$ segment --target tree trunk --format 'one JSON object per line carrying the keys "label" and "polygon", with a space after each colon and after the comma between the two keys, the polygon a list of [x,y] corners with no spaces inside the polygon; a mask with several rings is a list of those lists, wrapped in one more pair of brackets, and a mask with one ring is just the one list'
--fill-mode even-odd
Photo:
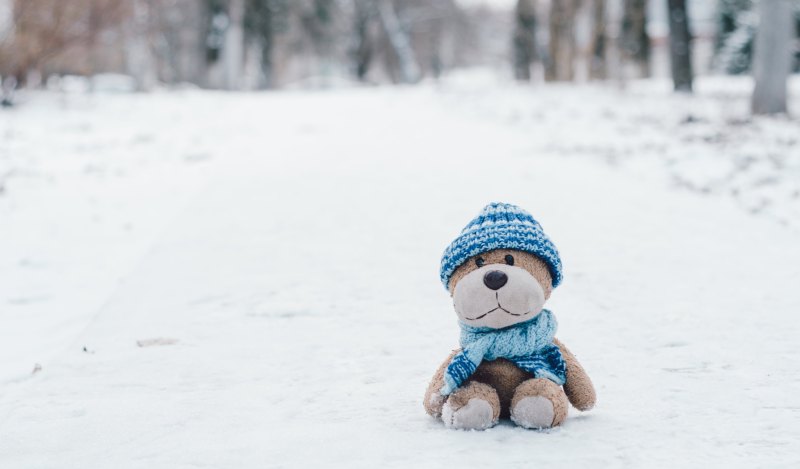
{"label": "tree trunk", "polygon": [[[0,41],[4,41],[10,39],[14,31],[14,0],[0,0]],[[9,41],[10,44],[13,41]]]}
{"label": "tree trunk", "polygon": [[620,50],[621,49],[624,60],[635,65],[638,70],[639,78],[650,77],[650,39],[646,29],[647,23],[646,8],[647,0],[624,0]]}
{"label": "tree trunk", "polygon": [[574,30],[574,20],[577,9],[576,5],[579,0],[559,0],[551,2],[550,21],[550,33],[549,58],[545,72],[545,78],[549,81],[571,81],[574,76],[574,64],[576,49],[576,40]]}
{"label": "tree trunk", "polygon": [[126,70],[134,79],[137,91],[149,91],[157,82],[156,66],[150,42],[150,25],[152,13],[149,3],[143,0],[133,0],[132,5],[132,19],[128,24],[123,26]]}
{"label": "tree trunk", "polygon": [[226,31],[223,52],[223,59],[225,83],[226,90],[241,90],[244,55],[244,38],[243,25],[245,5],[245,0],[228,0],[228,8],[227,12],[229,23]]}
{"label": "tree trunk", "polygon": [[515,79],[522,81],[530,81],[531,77],[531,66],[537,58],[536,27],[536,10],[535,0],[518,0],[515,11],[515,27],[513,33],[513,64]]}
{"label": "tree trunk", "polygon": [[607,0],[594,0],[592,13],[593,21],[592,31],[591,54],[589,68],[589,77],[592,79],[598,79],[602,80],[607,78],[606,41],[607,43],[606,26],[607,21],[606,16]]}
{"label": "tree trunk", "polygon": [[755,41],[754,69],[755,87],[752,99],[752,110],[754,114],[775,114],[787,112],[787,82],[791,69],[792,56],[793,20],[792,0],[761,0],[758,5],[759,21],[759,26]]}
{"label": "tree trunk", "polygon": [[401,80],[405,83],[416,83],[421,77],[420,70],[412,47],[407,33],[403,29],[399,21],[395,9],[390,0],[378,0],[378,14],[382,25],[387,35],[391,47],[397,58],[400,70]]}
{"label": "tree trunk", "polygon": [[355,5],[355,12],[353,36],[353,47],[351,53],[353,60],[352,70],[359,81],[365,81],[371,64],[374,53],[374,47],[373,40],[370,33],[370,28],[374,16],[375,6],[373,0],[356,0]]}
{"label": "tree trunk", "polygon": [[274,54],[277,37],[285,23],[285,18],[288,13],[286,3],[278,0],[248,0],[245,11],[246,25],[245,35],[246,42],[251,41],[255,43],[253,49],[259,69],[257,88],[266,89],[274,87],[276,80],[274,62]]}
{"label": "tree trunk", "polygon": [[691,37],[689,21],[686,8],[686,0],[668,0],[668,9],[670,33],[670,49],[671,69],[674,86],[675,91],[684,92],[692,92],[692,84],[693,78],[691,58]]}

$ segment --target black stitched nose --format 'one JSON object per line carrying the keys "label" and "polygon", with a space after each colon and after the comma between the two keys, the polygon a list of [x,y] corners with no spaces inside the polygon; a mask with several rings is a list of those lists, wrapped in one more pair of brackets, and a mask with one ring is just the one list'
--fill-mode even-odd
{"label": "black stitched nose", "polygon": [[504,286],[507,283],[508,279],[507,275],[503,272],[497,270],[493,270],[486,273],[483,280],[484,284],[489,288],[493,290],[498,290]]}

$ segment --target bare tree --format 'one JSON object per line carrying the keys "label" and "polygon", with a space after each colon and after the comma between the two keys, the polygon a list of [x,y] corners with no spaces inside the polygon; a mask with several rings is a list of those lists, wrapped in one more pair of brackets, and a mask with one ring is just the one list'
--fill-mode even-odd
{"label": "bare tree", "polygon": [[410,39],[407,33],[403,29],[391,0],[377,0],[378,14],[381,23],[385,31],[392,49],[397,59],[399,65],[401,81],[405,83],[416,83],[421,77],[421,75],[417,61],[415,52],[411,45]]}
{"label": "bare tree", "polygon": [[589,66],[589,77],[593,79],[606,79],[608,74],[607,69],[607,53],[606,49],[607,41],[607,31],[606,27],[607,21],[607,4],[606,0],[594,0],[592,6],[592,27],[591,52]]}
{"label": "bare tree", "polygon": [[419,65],[421,75],[430,76],[437,78],[442,74],[444,70],[452,66],[456,59],[456,36],[464,19],[459,8],[454,0],[405,0],[396,4],[399,18],[405,24]]}
{"label": "bare tree", "polygon": [[0,74],[16,76],[20,83],[24,83],[29,73],[48,73],[47,67],[54,68],[62,67],[76,73],[88,74],[94,72],[92,51],[101,32],[120,24],[129,12],[126,3],[109,0],[14,0],[11,6],[12,12],[13,31],[5,37],[0,45]]}
{"label": "bare tree", "polygon": [[650,76],[650,39],[647,30],[647,17],[646,12],[647,0],[624,0],[623,5],[623,14],[620,39],[620,47],[624,61],[633,64],[638,70],[638,77],[646,77]]}
{"label": "bare tree", "polygon": [[670,33],[670,49],[671,69],[674,86],[675,91],[686,92],[692,92],[692,83],[693,79],[691,49],[691,35],[689,21],[686,8],[686,0],[668,0],[668,9]]}
{"label": "bare tree", "polygon": [[536,35],[537,31],[536,0],[518,0],[515,9],[515,24],[513,32],[513,66],[515,78],[522,81],[529,81],[531,78],[531,66],[538,57]]}
{"label": "bare tree", "polygon": [[13,26],[12,18],[13,14],[14,0],[0,0],[0,41],[4,41],[9,34],[13,31]]}
{"label": "bare tree", "polygon": [[353,31],[353,45],[350,53],[353,63],[352,69],[356,77],[360,82],[365,80],[374,56],[375,50],[375,45],[372,32],[372,27],[376,12],[375,5],[373,0],[355,0],[354,8]]}
{"label": "bare tree", "polygon": [[125,68],[129,75],[133,77],[138,91],[149,91],[155,84],[157,79],[151,44],[150,26],[153,13],[150,4],[143,0],[134,0],[131,4],[132,11],[131,18],[125,25],[123,29],[125,56]]}
{"label": "bare tree", "polygon": [[228,24],[225,36],[225,41],[222,55],[223,59],[225,88],[229,90],[239,90],[242,86],[242,79],[244,55],[244,24],[245,0],[228,0]]}
{"label": "bare tree", "polygon": [[774,114],[787,112],[787,81],[791,71],[792,55],[793,21],[794,17],[791,0],[762,0],[758,3],[759,25],[755,41],[754,67],[755,87],[752,99],[752,111],[756,114]]}
{"label": "bare tree", "polygon": [[[350,60],[350,68],[359,80],[365,80],[368,74],[378,76],[383,72],[396,82],[413,82],[424,76],[438,77],[442,72],[456,63],[464,47],[468,47],[469,40],[462,37],[468,21],[454,0],[354,0],[350,25],[350,46],[348,52]],[[378,63],[383,64],[383,71],[374,66]]]}
{"label": "bare tree", "polygon": [[151,15],[148,33],[151,37],[151,49],[159,80],[169,84],[194,81],[199,83],[203,81],[205,69],[205,56],[206,38],[204,29],[208,5],[205,1],[191,0],[147,0],[148,7],[156,14]]}
{"label": "bare tree", "polygon": [[576,54],[575,19],[580,0],[558,0],[550,3],[550,29],[549,56],[545,70],[545,78],[549,81],[571,81],[574,77],[574,63]]}
{"label": "bare tree", "polygon": [[260,74],[258,86],[262,88],[270,88],[275,87],[278,81],[275,52],[279,43],[280,36],[284,35],[289,28],[288,21],[290,14],[289,0],[248,0],[245,18],[245,26],[247,39],[257,45],[258,61],[260,68]]}
{"label": "bare tree", "polygon": [[[89,76],[103,72],[126,73],[133,77],[138,88],[145,91],[157,83],[193,82],[203,87],[237,89],[254,86],[271,87],[296,80],[309,81],[336,75],[349,67],[360,80],[370,79],[414,83],[424,76],[436,77],[457,65],[481,65],[507,59],[509,17],[488,7],[466,8],[454,0],[21,0],[0,0],[0,9],[13,12],[13,19],[0,23],[0,75],[18,77],[22,84],[28,75],[33,83],[51,74],[77,74]],[[533,9],[538,0],[520,0],[520,22],[515,33],[521,78],[530,74],[530,64],[544,52],[536,47],[537,29]],[[569,51],[561,63],[571,70],[574,51]],[[566,15],[568,35],[573,37],[570,15]],[[572,38],[565,43],[573,49]],[[571,4],[582,0],[566,0]]]}

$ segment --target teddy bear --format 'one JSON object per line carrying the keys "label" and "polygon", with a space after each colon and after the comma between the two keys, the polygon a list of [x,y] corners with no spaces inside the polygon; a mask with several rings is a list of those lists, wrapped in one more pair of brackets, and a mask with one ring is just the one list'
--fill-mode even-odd
{"label": "teddy bear", "polygon": [[591,409],[597,398],[592,382],[577,359],[562,342],[555,338],[558,323],[553,313],[543,307],[553,291],[562,281],[562,266],[558,251],[541,226],[527,211],[508,203],[491,203],[480,212],[445,250],[441,260],[440,279],[452,298],[460,329],[460,348],[453,351],[435,373],[425,393],[424,406],[429,415],[441,419],[449,429],[482,430],[492,427],[501,419],[510,418],[516,425],[531,429],[546,429],[560,425],[566,418],[569,403],[582,412]]}

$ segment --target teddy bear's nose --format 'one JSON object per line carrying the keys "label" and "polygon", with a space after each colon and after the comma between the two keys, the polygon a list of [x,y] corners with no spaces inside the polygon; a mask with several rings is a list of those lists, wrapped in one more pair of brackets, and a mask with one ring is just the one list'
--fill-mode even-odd
{"label": "teddy bear's nose", "polygon": [[484,284],[489,288],[493,290],[498,290],[504,286],[507,283],[508,279],[507,275],[503,272],[497,270],[493,270],[486,273],[483,280]]}

